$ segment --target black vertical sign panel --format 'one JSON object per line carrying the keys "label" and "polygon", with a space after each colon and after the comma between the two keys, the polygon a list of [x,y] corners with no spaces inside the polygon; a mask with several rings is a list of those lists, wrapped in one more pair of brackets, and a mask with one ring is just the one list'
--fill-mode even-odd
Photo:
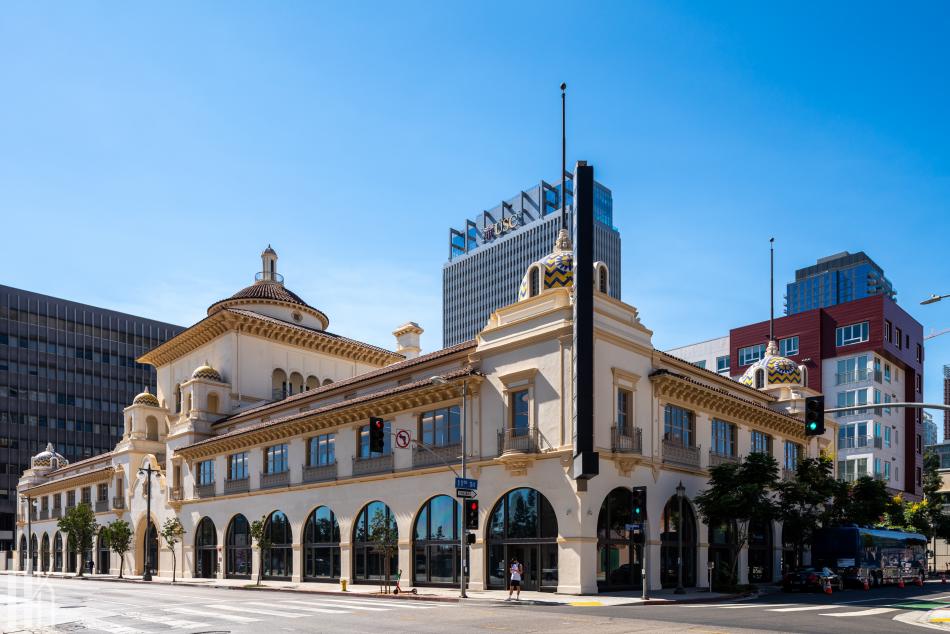
{"label": "black vertical sign panel", "polygon": [[593,422],[594,368],[593,256],[594,234],[594,169],[580,160],[576,165],[574,179],[574,285],[573,356],[574,403],[573,412],[574,451],[573,476],[575,480],[587,480],[599,474],[598,454],[594,451]]}

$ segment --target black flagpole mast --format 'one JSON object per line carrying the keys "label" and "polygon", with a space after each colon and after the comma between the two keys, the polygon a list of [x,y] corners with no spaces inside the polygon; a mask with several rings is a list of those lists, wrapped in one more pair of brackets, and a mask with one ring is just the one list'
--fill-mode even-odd
{"label": "black flagpole mast", "polygon": [[774,340],[774,236],[770,240],[770,309],[769,332],[769,340],[770,342]]}
{"label": "black flagpole mast", "polygon": [[562,151],[561,190],[561,207],[560,211],[561,215],[561,229],[567,230],[567,222],[565,202],[566,198],[566,110],[566,82],[560,85],[562,101]]}

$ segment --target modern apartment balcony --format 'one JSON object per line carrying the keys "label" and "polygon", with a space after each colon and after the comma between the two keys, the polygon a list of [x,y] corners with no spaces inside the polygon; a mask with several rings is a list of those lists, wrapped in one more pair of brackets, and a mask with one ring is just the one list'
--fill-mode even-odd
{"label": "modern apartment balcony", "polygon": [[509,428],[498,433],[498,455],[513,454],[522,454],[537,453],[540,451],[539,442],[539,433],[538,428],[534,427],[528,428]]}
{"label": "modern apartment balcony", "polygon": [[112,502],[112,508],[120,510],[125,508],[125,504],[124,497],[113,497]]}
{"label": "modern apartment balcony", "polygon": [[628,428],[620,429],[616,426],[611,426],[611,450],[615,453],[631,453],[642,454],[642,430],[639,428]]}
{"label": "modern apartment balcony", "polygon": [[249,478],[247,477],[237,479],[228,479],[224,481],[224,493],[226,494],[246,492],[249,490]]}
{"label": "modern apartment balcony", "polygon": [[215,496],[215,483],[213,482],[203,484],[199,484],[195,486],[195,496],[200,499],[210,498]]}
{"label": "modern apartment balcony", "polygon": [[879,449],[883,447],[883,438],[875,436],[864,436],[852,437],[838,438],[838,449],[845,449],[866,448],[871,447]]}
{"label": "modern apartment balcony", "polygon": [[289,470],[270,473],[260,473],[260,488],[263,489],[289,486],[290,481],[289,474]]}
{"label": "modern apartment balcony", "polygon": [[737,464],[739,460],[738,456],[720,453],[710,449],[709,456],[709,466],[710,468],[724,464],[731,463]]}
{"label": "modern apartment balcony", "polygon": [[686,446],[681,441],[664,438],[662,446],[662,461],[667,464],[671,464],[689,468],[699,469],[700,465],[700,448],[693,446]]}
{"label": "modern apartment balcony", "polygon": [[96,513],[104,512],[109,512],[109,506],[108,499],[104,499],[100,500],[96,500],[94,509]]}
{"label": "modern apartment balcony", "polygon": [[867,380],[869,376],[869,373],[867,369],[859,369],[850,372],[836,373],[836,384],[839,385],[854,383]]}
{"label": "modern apartment balcony", "polygon": [[449,465],[460,463],[462,452],[461,444],[457,443],[452,445],[432,446],[427,450],[418,446],[413,446],[413,467],[419,468],[436,465],[440,466],[448,464]]}
{"label": "modern apartment balcony", "polygon": [[353,467],[352,472],[354,476],[390,472],[392,472],[394,468],[393,454],[389,454],[376,457],[368,457],[364,458],[358,457],[353,457]]}
{"label": "modern apartment balcony", "polygon": [[335,463],[320,465],[302,465],[302,482],[306,483],[328,481],[337,479],[337,463]]}

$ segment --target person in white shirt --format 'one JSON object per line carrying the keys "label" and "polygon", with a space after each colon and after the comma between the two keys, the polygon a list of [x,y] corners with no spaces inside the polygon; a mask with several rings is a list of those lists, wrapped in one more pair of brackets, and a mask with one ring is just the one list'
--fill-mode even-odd
{"label": "person in white shirt", "polygon": [[517,558],[512,558],[509,572],[510,576],[509,591],[509,597],[505,600],[510,601],[513,592],[516,592],[515,600],[520,600],[520,593],[523,574],[523,566],[518,562]]}

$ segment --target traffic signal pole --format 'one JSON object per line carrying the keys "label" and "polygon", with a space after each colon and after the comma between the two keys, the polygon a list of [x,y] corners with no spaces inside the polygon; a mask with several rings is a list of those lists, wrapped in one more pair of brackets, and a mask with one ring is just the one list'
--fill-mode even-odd
{"label": "traffic signal pole", "polygon": [[[459,538],[460,542],[460,598],[467,598],[466,585],[467,542],[467,532],[464,521],[464,511],[459,516],[460,528]],[[462,478],[467,478],[466,467],[467,427],[467,412],[466,408],[467,392],[467,382],[463,380],[462,385],[462,449],[461,464]]]}

